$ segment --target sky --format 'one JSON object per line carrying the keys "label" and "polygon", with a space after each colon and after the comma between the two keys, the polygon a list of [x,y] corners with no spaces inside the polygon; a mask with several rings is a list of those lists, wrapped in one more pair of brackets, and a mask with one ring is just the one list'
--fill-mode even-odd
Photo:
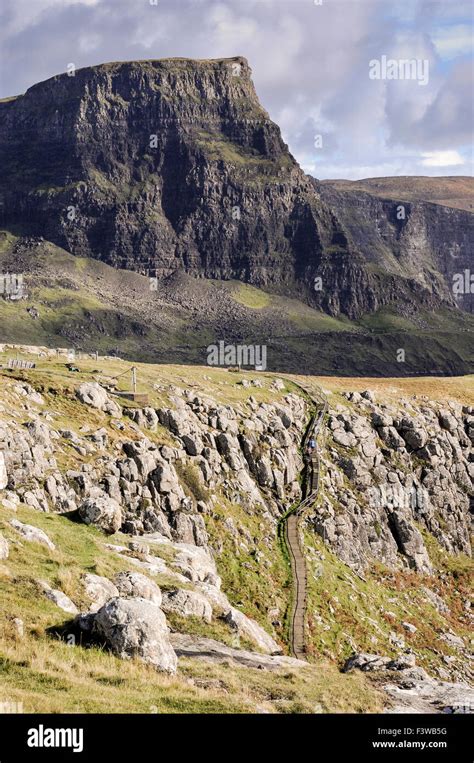
{"label": "sky", "polygon": [[[304,170],[318,178],[360,178],[397,175],[472,175],[473,165],[473,13],[471,0],[2,0],[0,15],[0,98],[21,93],[37,82],[64,71],[71,62],[77,68],[110,61],[169,57],[216,58],[243,55],[249,60],[259,98],[273,120],[280,125],[284,139]],[[400,61],[412,62],[409,72]]]}

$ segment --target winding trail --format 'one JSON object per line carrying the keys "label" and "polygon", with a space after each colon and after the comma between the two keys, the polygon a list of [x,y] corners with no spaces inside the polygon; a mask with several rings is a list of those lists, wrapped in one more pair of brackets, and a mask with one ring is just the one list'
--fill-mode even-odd
{"label": "winding trail", "polygon": [[[290,614],[290,645],[292,654],[299,659],[305,660],[306,656],[304,627],[306,608],[307,578],[306,563],[300,540],[299,524],[306,510],[314,504],[319,493],[320,470],[320,461],[317,443],[310,459],[306,463],[306,483],[304,487],[304,499],[286,516],[285,525],[285,538],[290,558],[292,577],[292,604]],[[322,392],[315,392],[298,383],[298,386],[310,397],[318,411],[313,415],[304,437],[302,447],[304,454],[309,439],[317,440],[328,406],[327,400]]]}

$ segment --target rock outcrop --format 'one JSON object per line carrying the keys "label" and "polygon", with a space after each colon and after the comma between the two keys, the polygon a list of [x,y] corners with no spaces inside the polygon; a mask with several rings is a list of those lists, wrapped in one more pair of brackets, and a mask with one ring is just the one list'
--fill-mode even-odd
{"label": "rock outcrop", "polygon": [[342,560],[360,572],[375,558],[394,568],[402,564],[422,574],[431,574],[432,566],[419,528],[432,534],[443,547],[451,553],[462,552],[470,554],[469,512],[473,494],[471,409],[451,402],[449,410],[426,399],[402,399],[395,404],[377,403],[374,397],[349,392],[347,406],[340,404],[330,412],[326,450],[322,453],[324,468],[322,501],[311,517],[314,528]]}
{"label": "rock outcrop", "polygon": [[87,499],[79,505],[79,514],[85,524],[94,524],[108,534],[112,534],[118,531],[122,524],[122,511],[120,505],[115,499],[110,496],[104,495],[103,497],[91,498]]}
{"label": "rock outcrop", "polygon": [[193,657],[211,663],[229,663],[257,669],[273,671],[282,669],[303,668],[307,667],[307,663],[297,659],[285,656],[274,656],[261,654],[243,649],[235,649],[213,639],[198,637],[186,634],[172,633],[171,642],[178,657]]}
{"label": "rock outcrop", "polygon": [[[353,246],[360,251],[370,252],[371,259],[377,266],[394,273],[402,267],[406,274],[411,273],[417,280],[430,284],[430,288],[447,302],[456,303],[464,310],[474,313],[474,294],[470,289],[453,290],[454,276],[472,268],[471,232],[472,224],[472,205],[465,204],[463,208],[456,208],[456,199],[451,203],[448,197],[443,203],[443,198],[431,201],[418,192],[421,198],[417,198],[416,185],[421,181],[425,186],[426,196],[433,194],[436,187],[436,179],[409,178],[415,187],[414,198],[410,198],[409,182],[404,183],[408,178],[384,178],[352,183],[345,181],[325,181],[314,184],[324,200],[336,214]],[[444,185],[450,179],[441,179]],[[466,183],[473,182],[467,177]]]}
{"label": "rock outcrop", "polygon": [[168,613],[172,612],[184,617],[194,616],[207,622],[211,622],[212,618],[212,606],[208,599],[200,592],[183,589],[175,589],[166,592],[163,597],[162,608],[164,612]]}
{"label": "rock outcrop", "polygon": [[55,545],[44,531],[31,525],[23,523],[13,518],[10,523],[14,530],[18,532],[25,540],[38,543],[45,546],[51,550],[55,550]]}
{"label": "rock outcrop", "polygon": [[390,702],[386,712],[395,713],[452,713],[461,714],[472,713],[474,709],[474,689],[465,683],[457,683],[441,681],[431,678],[424,669],[416,666],[415,656],[411,654],[404,654],[396,659],[387,658],[376,655],[359,653],[351,656],[347,661],[343,669],[346,672],[356,669],[366,672],[377,673],[379,678],[378,682],[387,694]]}
{"label": "rock outcrop", "polygon": [[[254,380],[263,386],[259,393],[234,384],[229,373],[232,404],[222,402],[223,386],[217,394],[169,385],[158,387],[160,403],[111,420],[109,411],[95,408],[93,428],[89,401],[80,402],[72,388],[68,393],[78,415],[72,430],[56,426],[56,411],[8,377],[2,387],[0,438],[9,482],[0,495],[9,543],[24,547],[32,539],[54,551],[52,540],[39,528],[9,517],[13,511],[66,512],[110,535],[120,530],[124,535],[111,539],[94,532],[94,540],[113,554],[121,572],[111,579],[85,571],[81,577],[86,601],[76,626],[122,655],[134,654],[168,669],[174,662],[167,648],[166,613],[173,628],[195,627],[194,617],[203,629],[225,628],[235,644],[250,643],[269,656],[282,651],[281,634],[286,603],[275,581],[274,557],[278,544],[278,524],[284,512],[302,496],[300,478],[304,465],[299,451],[311,409],[299,388],[279,389],[263,376]],[[321,490],[318,502],[306,514],[307,529],[325,542],[324,553],[363,577],[379,561],[388,575],[403,572],[418,579],[428,607],[438,619],[433,640],[440,655],[436,670],[443,671],[442,657],[455,656],[445,677],[468,676],[461,664],[467,649],[464,628],[470,617],[467,601],[460,617],[460,602],[446,595],[431,549],[434,542],[446,555],[469,554],[469,516],[473,492],[474,408],[447,400],[440,404],[425,397],[384,398],[368,390],[332,396],[320,443]],[[376,630],[384,647],[400,649],[420,637],[423,624],[401,605],[395,616],[389,604],[379,615],[386,630]],[[272,601],[245,601],[245,574],[252,584],[264,575]],[[50,580],[44,594],[67,612],[76,614],[76,602],[64,600],[57,581]],[[242,594],[237,598],[229,582],[229,558],[242,575]],[[308,610],[314,631],[329,627],[312,605]],[[462,619],[459,634],[451,630],[451,612]],[[141,626],[136,622],[148,607],[150,615]],[[351,633],[343,637],[355,650]],[[114,621],[121,636],[114,642]],[[371,652],[370,637],[361,649]],[[155,649],[153,633],[161,634]]]}
{"label": "rock outcrop", "polygon": [[171,673],[175,673],[177,668],[177,658],[169,640],[169,631],[164,614],[157,605],[147,599],[137,598],[113,598],[102,607],[94,617],[93,632],[98,639],[102,639],[113,652],[120,657],[125,658],[137,657],[146,662],[151,664],[160,671]]}
{"label": "rock outcrop", "polygon": [[162,596],[160,588],[148,577],[140,573],[132,571],[126,571],[118,574],[115,578],[115,584],[118,590],[120,596],[125,598],[136,597],[148,600],[152,602],[166,611],[165,607],[162,604]]}

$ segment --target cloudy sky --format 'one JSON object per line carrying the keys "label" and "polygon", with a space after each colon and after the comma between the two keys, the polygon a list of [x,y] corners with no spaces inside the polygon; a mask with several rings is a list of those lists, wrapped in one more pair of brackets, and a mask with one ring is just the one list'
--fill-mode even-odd
{"label": "cloudy sky", "polygon": [[[320,178],[359,178],[388,175],[472,175],[473,67],[472,30],[473,18],[470,0],[2,0],[0,15],[0,98],[23,92],[34,83],[65,70],[69,62],[79,67],[109,61],[177,56],[207,58],[243,55],[249,60],[260,100],[280,127],[291,150],[305,170]],[[369,78],[370,61],[381,61],[384,55],[388,61],[413,60],[419,63],[419,79]]]}

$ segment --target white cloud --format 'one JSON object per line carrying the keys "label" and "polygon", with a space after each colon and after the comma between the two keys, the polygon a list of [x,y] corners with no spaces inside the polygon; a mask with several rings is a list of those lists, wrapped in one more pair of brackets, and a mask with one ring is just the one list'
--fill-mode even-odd
{"label": "white cloud", "polygon": [[472,51],[473,45],[473,40],[472,27],[465,25],[455,25],[437,29],[433,36],[433,41],[439,56],[446,60],[449,60],[462,55],[468,54]]}
{"label": "white cloud", "polygon": [[458,166],[464,164],[464,160],[458,151],[454,150],[448,150],[446,151],[440,151],[426,152],[422,153],[422,159],[421,164],[426,167],[447,167]]}
{"label": "white cloud", "polygon": [[17,33],[21,31],[37,21],[40,16],[45,12],[52,10],[60,10],[66,7],[74,4],[93,7],[99,4],[102,0],[13,0],[13,2],[5,3],[5,8],[7,21],[3,25],[3,33]]}
{"label": "white cloud", "polygon": [[[281,130],[298,162],[318,177],[435,173],[438,167],[461,167],[465,173],[469,163],[468,147],[472,130],[472,72],[466,57],[447,67],[445,62],[466,51],[469,0],[438,0],[326,0],[318,7],[310,0],[159,0],[158,6],[150,6],[149,0],[1,0],[0,17],[1,66],[0,71],[0,97],[18,94],[35,83],[64,70],[70,60],[80,67],[111,61],[169,57],[210,58],[244,55],[249,61],[259,99]],[[367,62],[384,54],[396,58],[422,58],[430,61],[429,82],[424,88],[411,81],[370,81]],[[324,136],[322,149],[314,146],[315,134]]]}

